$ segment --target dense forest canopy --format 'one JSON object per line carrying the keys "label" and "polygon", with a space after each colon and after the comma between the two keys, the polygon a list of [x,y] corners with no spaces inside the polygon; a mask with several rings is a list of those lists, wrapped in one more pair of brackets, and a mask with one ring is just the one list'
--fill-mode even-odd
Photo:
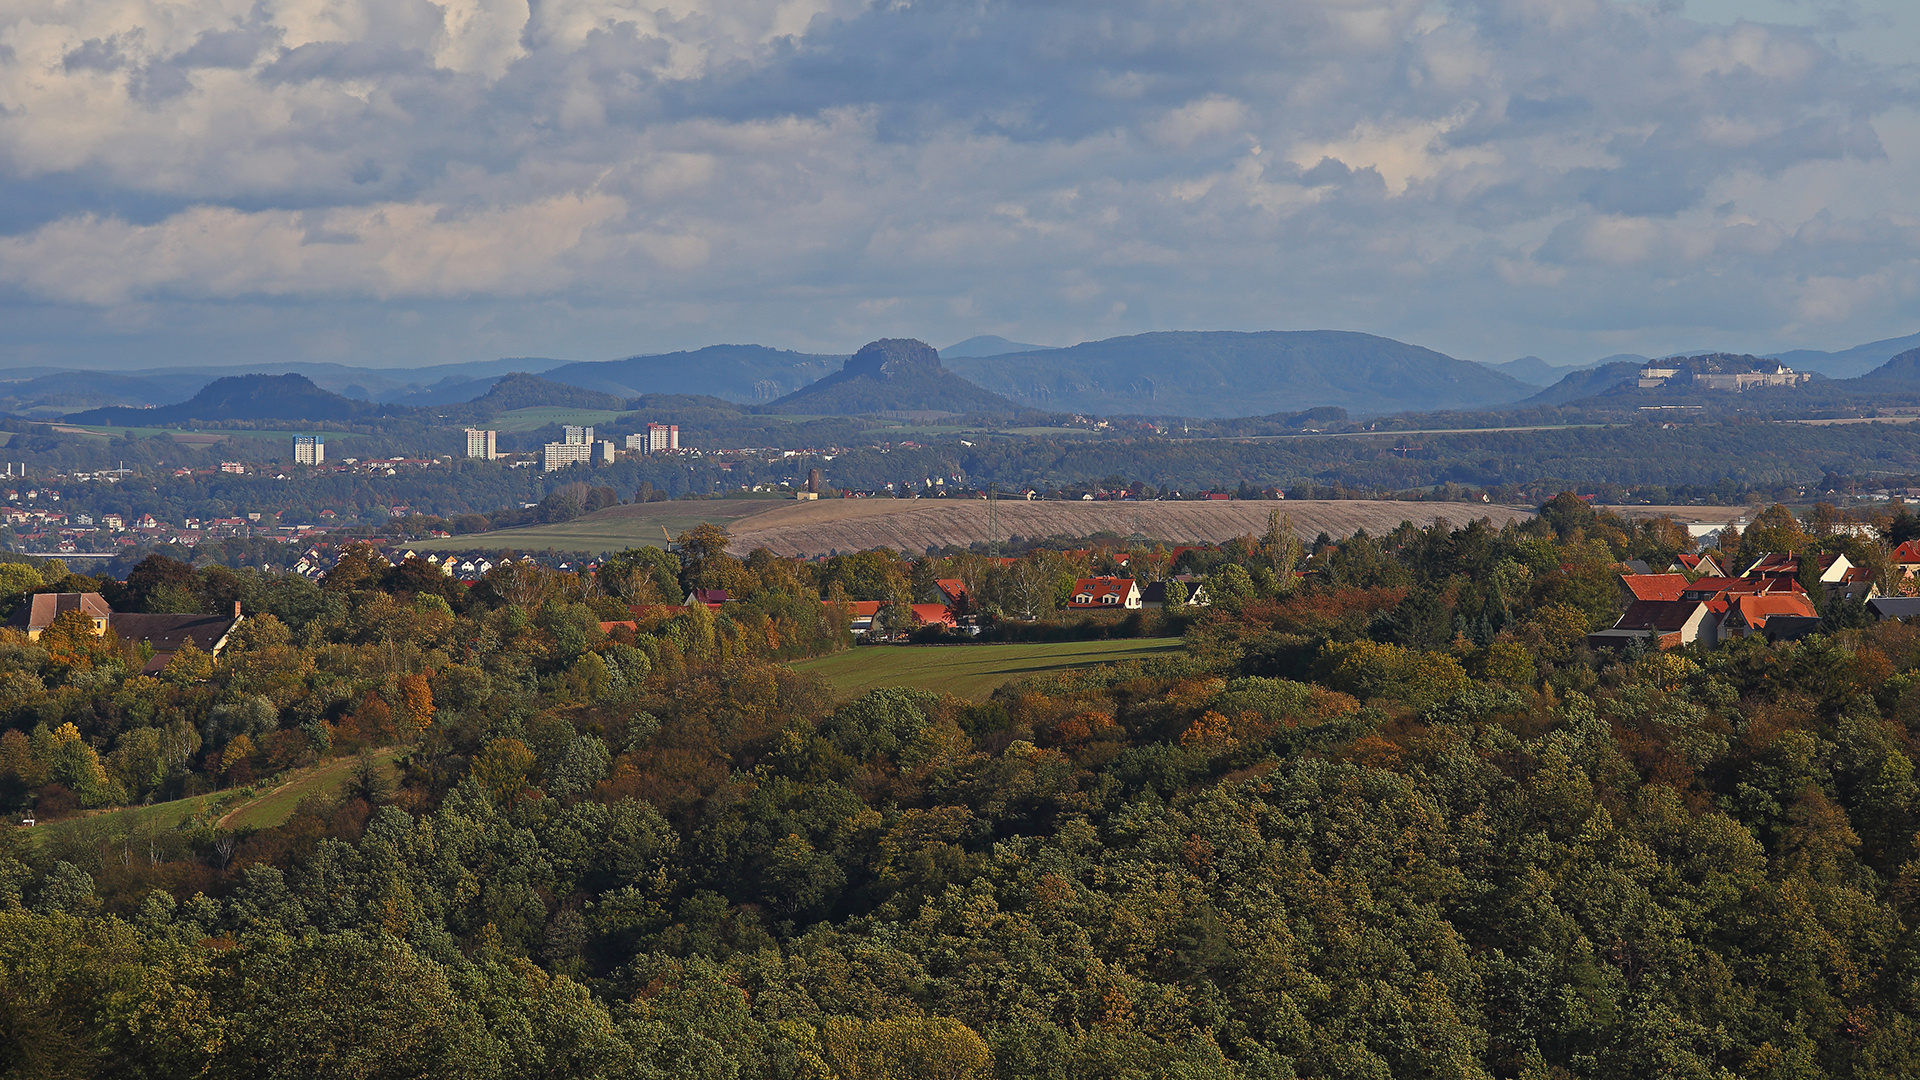
{"label": "dense forest canopy", "polygon": [[[217,610],[239,598],[250,614],[219,658],[186,653],[145,677],[129,647],[68,620],[34,640],[0,630],[0,799],[59,815],[235,787],[316,760],[360,761],[338,796],[309,798],[280,826],[234,829],[208,813],[165,828],[123,814],[0,833],[0,1068],[19,1076],[1163,1077],[1868,1077],[1904,1075],[1920,1057],[1913,934],[1920,867],[1914,726],[1920,719],[1920,629],[1839,610],[1807,641],[1593,655],[1584,636],[1618,611],[1620,560],[1669,558],[1690,542],[1671,522],[1624,523],[1567,495],[1523,525],[1414,528],[1299,545],[1283,527],[1202,553],[1130,552],[1131,566],[1201,574],[1214,605],[1161,626],[1186,637],[1178,656],[1025,678],[978,702],[900,689],[844,700],[785,661],[847,647],[844,600],[919,600],[936,579],[957,577],[995,606],[1060,576],[1112,568],[1118,551],[911,561],[880,551],[812,563],[728,555],[717,528],[684,535],[679,552],[629,551],[589,578],[513,563],[470,589],[357,547],[321,582],[151,560],[121,584],[0,566],[0,586],[15,593],[100,587],[121,610]],[[1730,560],[1771,549],[1851,551],[1897,588],[1883,545],[1775,510],[1723,544]],[[740,599],[715,611],[670,606],[686,587],[725,588]]]}

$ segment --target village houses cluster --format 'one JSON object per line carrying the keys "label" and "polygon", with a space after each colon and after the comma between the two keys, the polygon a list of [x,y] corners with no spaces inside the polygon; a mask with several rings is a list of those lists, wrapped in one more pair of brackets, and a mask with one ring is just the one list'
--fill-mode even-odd
{"label": "village houses cluster", "polygon": [[[1641,563],[1619,577],[1626,608],[1613,627],[1591,634],[1587,639],[1594,648],[1625,648],[1637,642],[1660,650],[1700,642],[1711,648],[1723,642],[1748,637],[1762,637],[1769,641],[1796,640],[1818,631],[1823,620],[1803,580],[1804,559],[1814,560],[1812,577],[1828,601],[1861,600],[1874,618],[1906,618],[1920,613],[1920,598],[1881,596],[1869,569],[1853,565],[1844,554],[1766,553],[1733,575],[1717,561],[1726,557],[1710,554],[1680,554],[1664,572],[1654,573]],[[1920,570],[1920,542],[1910,541],[1895,548],[1894,562],[1906,576]]]}

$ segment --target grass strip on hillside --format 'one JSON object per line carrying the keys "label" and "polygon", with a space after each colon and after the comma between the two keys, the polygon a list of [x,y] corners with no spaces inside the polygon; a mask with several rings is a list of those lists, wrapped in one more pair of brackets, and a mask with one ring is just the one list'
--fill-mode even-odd
{"label": "grass strip on hillside", "polygon": [[794,663],[795,670],[818,673],[827,679],[838,696],[849,699],[880,687],[907,687],[949,694],[981,701],[1006,682],[1040,673],[1179,653],[1183,643],[1177,638],[1144,638],[1060,643],[912,646],[863,646],[828,656]]}
{"label": "grass strip on hillside", "polygon": [[[234,830],[271,828],[287,821],[301,802],[310,796],[336,797],[353,775],[360,761],[356,756],[332,759],[300,772],[265,793],[235,806],[218,821],[220,827]],[[397,773],[397,761],[406,752],[400,748],[386,748],[372,752],[372,758],[387,778],[392,779]]]}

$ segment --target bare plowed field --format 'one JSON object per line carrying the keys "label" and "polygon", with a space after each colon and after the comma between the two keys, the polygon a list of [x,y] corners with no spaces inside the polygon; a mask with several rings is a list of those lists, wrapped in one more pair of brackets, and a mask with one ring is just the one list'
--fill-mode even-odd
{"label": "bare plowed field", "polygon": [[[1485,504],[1369,501],[1080,502],[1034,502],[1003,500],[996,503],[994,539],[1064,537],[1079,538],[1103,531],[1175,543],[1216,542],[1265,531],[1271,510],[1290,515],[1296,533],[1309,540],[1323,531],[1338,539],[1363,528],[1376,535],[1409,520],[1423,525],[1441,518],[1457,524],[1480,517],[1491,518],[1496,526],[1532,516],[1529,509]],[[780,555],[810,555],[885,547],[916,553],[932,548],[988,540],[987,504],[984,500],[924,499],[920,500],[841,500],[787,504],[730,523],[734,551],[743,553],[763,546]]]}
{"label": "bare plowed field", "polygon": [[[929,548],[988,540],[987,502],[975,499],[840,499],[805,502],[726,499],[611,507],[563,524],[524,527],[411,545],[417,550],[461,551],[492,550],[613,552],[636,546],[656,546],[703,521],[725,525],[733,537],[732,550],[741,555],[763,546],[780,555],[807,556],[885,547],[917,554]],[[1370,501],[1052,502],[996,501],[993,539],[1065,537],[1076,539],[1103,531],[1173,543],[1217,542],[1242,535],[1264,533],[1272,509],[1291,516],[1296,533],[1308,541],[1323,531],[1338,539],[1363,528],[1376,535],[1409,520],[1422,524],[1443,518],[1456,524],[1486,516],[1497,525],[1532,516],[1529,509],[1487,504]]]}

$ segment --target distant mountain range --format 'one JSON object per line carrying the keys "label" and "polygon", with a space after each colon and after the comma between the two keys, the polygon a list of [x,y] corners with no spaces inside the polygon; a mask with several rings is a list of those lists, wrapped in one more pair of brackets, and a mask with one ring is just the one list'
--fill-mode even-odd
{"label": "distant mountain range", "polygon": [[1834,379],[1848,379],[1866,374],[1882,366],[1895,356],[1920,346],[1920,333],[1904,337],[1873,342],[1837,352],[1823,352],[1811,350],[1798,350],[1768,355],[1766,359],[1776,359],[1799,371],[1817,372]]}
{"label": "distant mountain range", "polygon": [[883,339],[868,344],[845,361],[842,369],[766,406],[760,411],[825,415],[863,415],[884,413],[961,414],[1011,416],[1026,411],[1021,405],[979,387],[943,368],[939,354],[930,346],[914,339]]}
{"label": "distant mountain range", "polygon": [[[1884,403],[1889,395],[1920,396],[1920,346],[1894,355],[1868,371],[1846,378],[1828,378],[1814,369],[1801,368],[1777,357],[1719,354],[1665,358],[1658,363],[1684,366],[1701,361],[1719,361],[1723,370],[1764,370],[1777,360],[1793,370],[1811,372],[1814,381],[1803,386],[1773,391],[1792,394],[1805,404],[1825,406],[1869,402],[1877,399]],[[1653,361],[1635,358],[1572,373],[1525,401],[1529,404],[1563,405],[1637,393],[1667,397],[1686,393],[1685,383],[1643,391],[1637,388],[1640,370]],[[1856,356],[1868,354],[1849,349]]]}
{"label": "distant mountain range", "polygon": [[1149,333],[1042,351],[950,360],[950,369],[987,389],[1040,410],[1110,415],[1141,414],[1167,416],[1228,417],[1290,412],[1313,406],[1337,406],[1357,414],[1478,407],[1519,400],[1536,388],[1490,368],[1382,337],[1347,331],[1276,331],[1251,333],[1205,331]]}
{"label": "distant mountain range", "polygon": [[1045,351],[1054,347],[1014,342],[996,335],[979,335],[938,351],[943,359],[967,357],[986,357],[1015,353]]}
{"label": "distant mountain range", "polygon": [[473,400],[438,412],[445,417],[469,417],[477,421],[518,409],[544,406],[582,409],[625,410],[627,402],[625,398],[599,391],[552,381],[538,376],[517,372],[503,376],[490,386],[485,394]]}
{"label": "distant mountain range", "polygon": [[1610,363],[1625,362],[1645,362],[1648,358],[1634,354],[1617,354],[1584,365],[1552,365],[1536,356],[1529,356],[1502,363],[1482,363],[1488,367],[1528,384],[1539,387],[1551,386],[1574,372],[1590,370]]}
{"label": "distant mountain range", "polygon": [[[647,395],[707,395],[751,408],[777,405],[781,411],[958,412],[1021,409],[1107,415],[1226,417],[1289,414],[1320,406],[1342,408],[1355,415],[1490,407],[1517,403],[1564,404],[1605,393],[1630,377],[1648,358],[1624,353],[1580,366],[1551,365],[1535,356],[1494,364],[1461,361],[1432,350],[1370,334],[1322,330],[1258,332],[1190,331],[1150,333],[1050,348],[983,334],[958,343],[935,357],[942,377],[972,384],[971,390],[941,379],[860,381],[843,369],[847,356],[728,344],[596,363],[520,358],[404,370],[371,369],[324,363],[276,362],[250,367],[107,372],[31,369],[0,373],[0,411],[32,417],[113,415],[112,423],[131,423],[137,405],[141,424],[165,423],[176,412],[193,419],[341,419],[387,413],[381,406],[454,409],[484,398],[514,372],[543,386],[524,383],[467,412],[478,418],[514,407],[501,402],[568,397],[558,386],[595,394],[596,408]],[[1799,349],[1770,358],[1847,383],[1920,346],[1918,334],[1830,353]],[[205,397],[215,379],[304,376],[306,387],[277,401],[264,392],[255,409],[244,390],[224,403]],[[1904,383],[1909,377],[1889,370],[1858,389]],[[819,394],[795,396],[817,385]]]}
{"label": "distant mountain range", "polygon": [[198,421],[249,420],[295,420],[321,423],[346,421],[404,412],[403,408],[357,401],[318,387],[307,377],[297,374],[252,374],[215,379],[186,402],[152,408],[105,407],[81,412],[68,417],[77,424],[142,426],[183,424]]}
{"label": "distant mountain range", "polygon": [[570,363],[537,372],[549,380],[632,398],[645,394],[708,395],[744,403],[769,403],[827,376],[842,364],[846,357],[802,353],[756,345],[716,345],[693,351],[637,356],[615,361]]}

